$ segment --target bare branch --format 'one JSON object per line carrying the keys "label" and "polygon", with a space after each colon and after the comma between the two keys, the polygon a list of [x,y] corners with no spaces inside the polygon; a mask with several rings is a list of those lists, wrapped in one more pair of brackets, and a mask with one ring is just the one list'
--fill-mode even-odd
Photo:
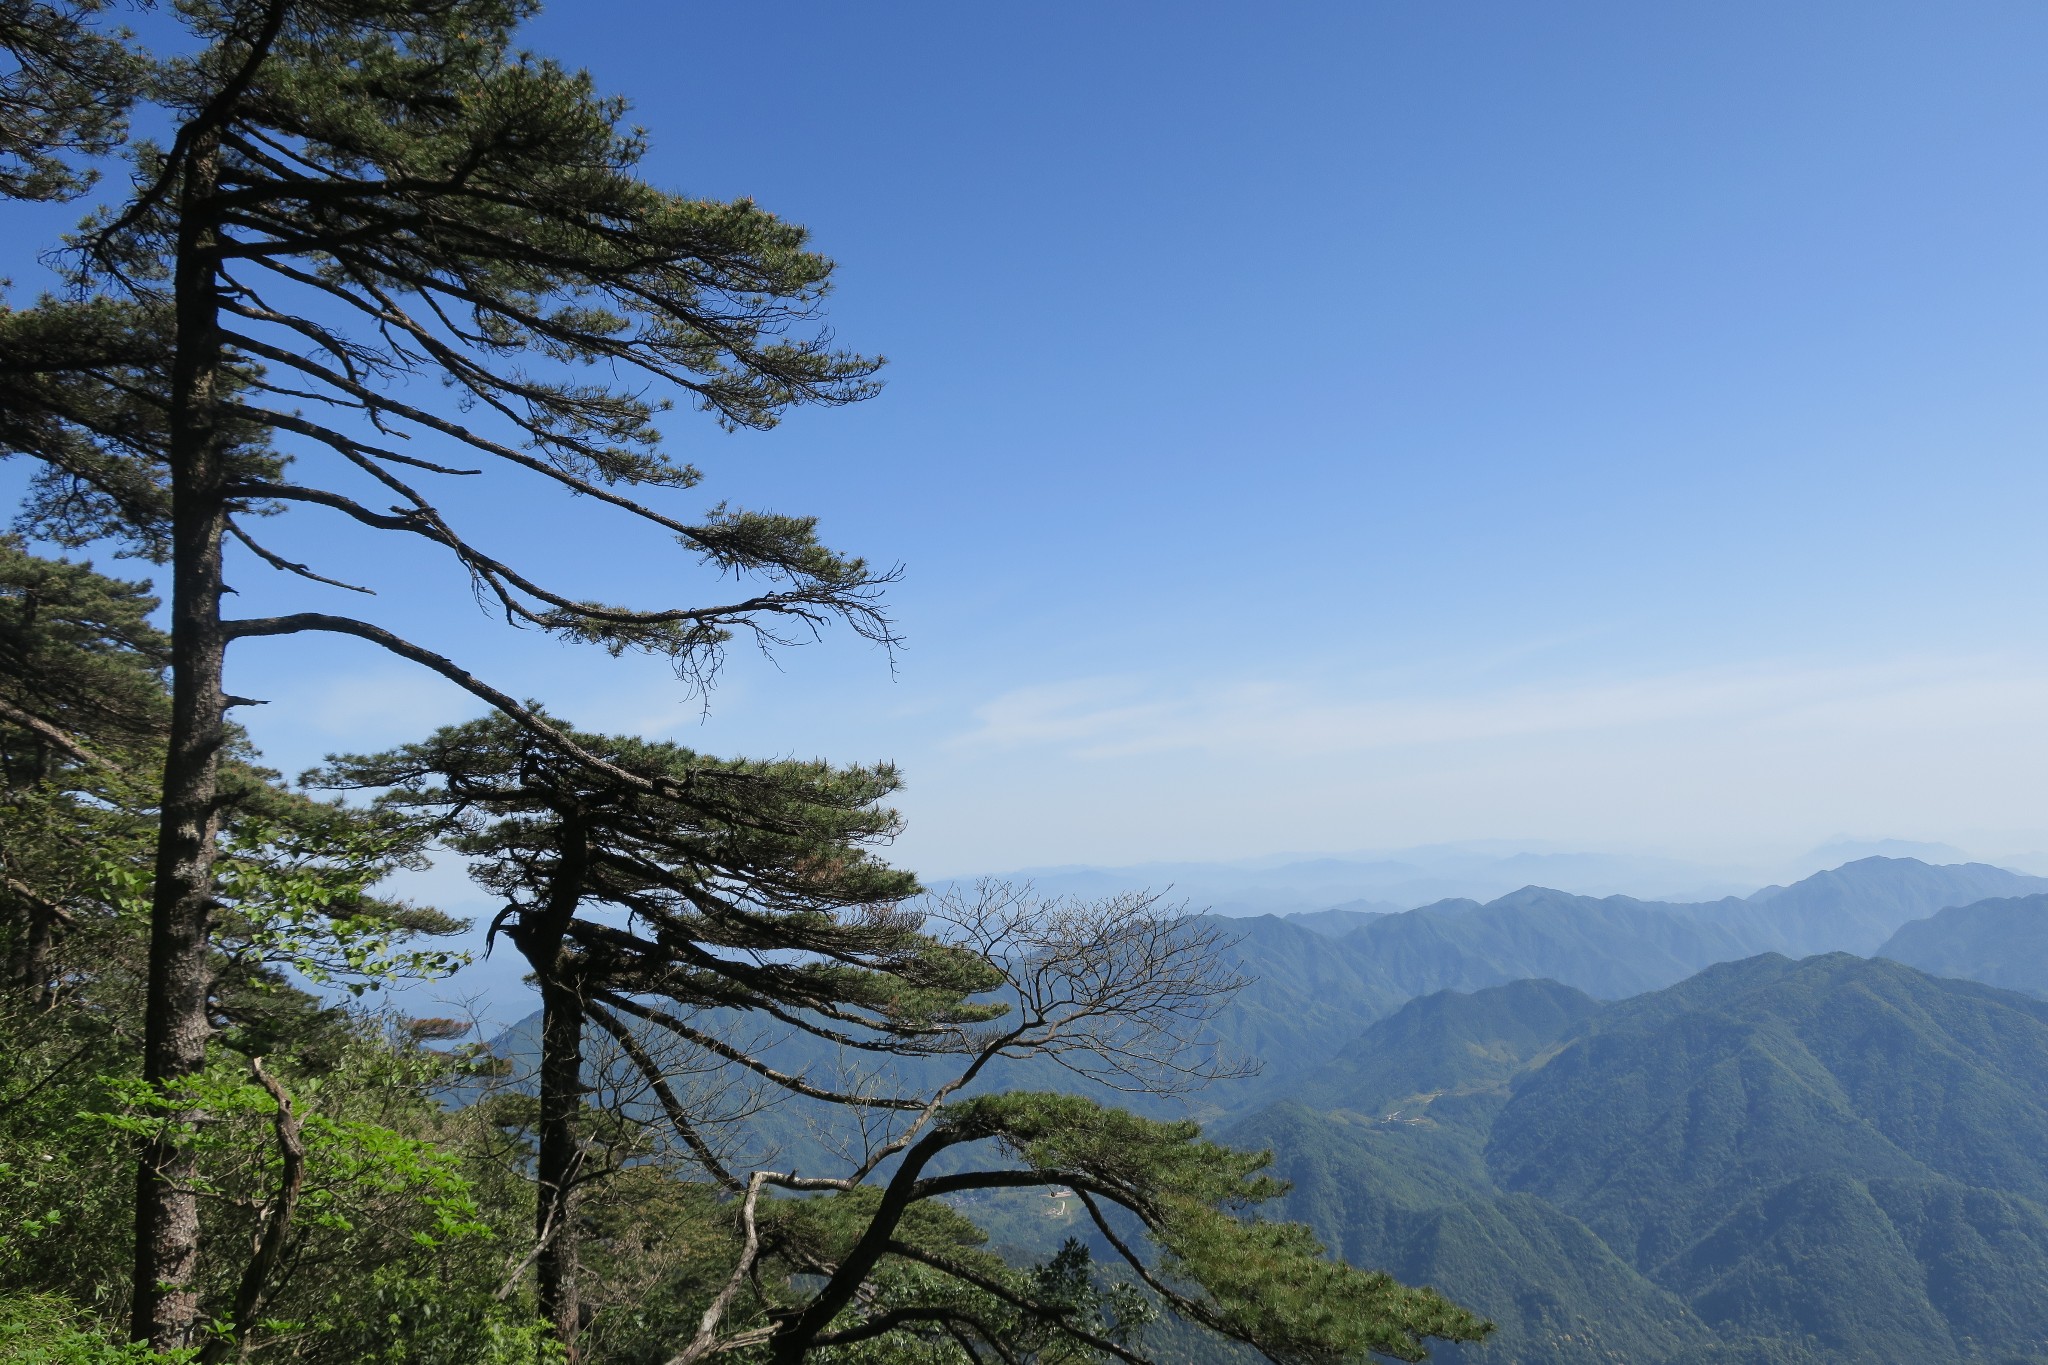
{"label": "bare branch", "polygon": [[271,1281],[284,1249],[305,1177],[306,1150],[301,1135],[303,1122],[294,1112],[290,1096],[264,1068],[260,1057],[250,1058],[251,1073],[277,1105],[273,1121],[282,1163],[277,1191],[268,1202],[252,1245],[252,1254],[237,1291],[228,1332],[210,1342],[200,1356],[203,1365],[213,1365],[241,1347],[256,1324],[272,1292]]}
{"label": "bare branch", "polygon": [[366,595],[376,595],[372,589],[323,576],[313,571],[306,565],[286,560],[254,540],[241,526],[230,519],[226,528],[232,536],[273,568],[322,584]]}
{"label": "bare branch", "polygon": [[748,1069],[787,1090],[810,1098],[848,1106],[919,1110],[925,1106],[921,1100],[855,1095],[812,1086],[803,1077],[782,1072],[709,1034],[693,1028],[669,1013],[640,1003],[627,996],[598,987],[592,989],[592,994],[619,1009],[663,1028],[714,1054]]}
{"label": "bare branch", "polygon": [[729,1171],[700,1135],[660,1068],[622,1021],[600,1006],[586,1002],[586,1011],[620,1046],[649,1083],[670,1123],[700,1166],[722,1185],[736,1192],[746,1188],[746,1184]]}
{"label": "bare branch", "polygon": [[[741,1209],[743,1240],[740,1256],[727,1283],[704,1312],[693,1340],[665,1365],[690,1365],[717,1351],[737,1349],[740,1343],[735,1341],[719,1342],[717,1335],[726,1313],[749,1277],[759,1254],[760,1246],[755,1209],[766,1177],[757,1172],[749,1181]],[[774,1329],[763,1329],[758,1339],[765,1339]]]}

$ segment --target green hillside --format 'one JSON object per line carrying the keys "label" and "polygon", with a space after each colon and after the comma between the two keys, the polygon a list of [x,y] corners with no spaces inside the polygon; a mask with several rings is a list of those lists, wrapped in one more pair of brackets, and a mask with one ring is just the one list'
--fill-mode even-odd
{"label": "green hillside", "polygon": [[1712,1336],[1677,1297],[1632,1270],[1581,1223],[1534,1197],[1491,1189],[1480,1170],[1462,1177],[1429,1134],[1413,1126],[1343,1122],[1294,1105],[1275,1106],[1225,1131],[1233,1145],[1273,1148],[1276,1172],[1293,1183],[1286,1215],[1312,1223],[1332,1248],[1354,1263],[1385,1269],[1412,1283],[1431,1285],[1497,1322],[1499,1335],[1485,1347],[1463,1352],[1440,1351],[1439,1359],[1499,1362],[1586,1360],[1665,1362],[1712,1341]]}
{"label": "green hillside", "polygon": [[[1450,1358],[1546,1365],[1584,1358],[1634,1362],[2006,1362],[2048,1357],[2048,1002],[1839,953],[1798,962],[1771,955],[1715,967],[1675,987],[1601,1008],[1543,982],[1414,1002],[1293,1088],[1302,1102],[1271,1106],[1228,1127],[1231,1141],[1272,1145],[1280,1172],[1296,1183],[1289,1206],[1352,1259],[1435,1285],[1496,1318],[1499,1337]],[[1381,1107],[1397,1090],[1412,1106],[1394,1116]]]}
{"label": "green hillside", "polygon": [[1444,1097],[1496,1089],[1600,1011],[1600,1003],[1581,991],[1549,981],[1530,980],[1470,994],[1446,991],[1413,1000],[1350,1043],[1326,1064],[1288,1084],[1287,1093],[1299,1104],[1321,1111],[1345,1111],[1366,1117],[1414,1117]]}

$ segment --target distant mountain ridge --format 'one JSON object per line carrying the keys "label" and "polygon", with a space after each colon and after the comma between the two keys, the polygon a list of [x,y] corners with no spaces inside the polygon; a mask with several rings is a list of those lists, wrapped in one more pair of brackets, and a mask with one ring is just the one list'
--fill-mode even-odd
{"label": "distant mountain ridge", "polygon": [[1766,887],[1741,901],[1730,899],[1689,908],[1704,920],[1726,925],[1762,950],[1799,958],[1822,952],[1847,951],[1870,956],[1904,924],[1944,909],[1988,899],[2048,892],[2048,878],[2028,876],[1983,863],[1930,865],[1913,858],[1870,857],[1815,874],[1789,887]]}
{"label": "distant mountain ridge", "polygon": [[1903,962],[1934,975],[1965,978],[2048,997],[2048,893],[2029,896],[1990,899],[1942,910],[1931,916],[1902,925],[1877,951],[1877,956]]}
{"label": "distant mountain ridge", "polygon": [[[1837,839],[1789,858],[1779,856],[1696,860],[1668,856],[1534,847],[1511,841],[1477,841],[1356,854],[1285,855],[1234,862],[1165,861],[1123,866],[1074,865],[1025,868],[997,874],[997,880],[1031,884],[1041,895],[1092,897],[1142,889],[1161,893],[1171,902],[1232,917],[1309,914],[1332,908],[1406,910],[1454,897],[1487,902],[1531,884],[1599,897],[1622,895],[1653,902],[1711,902],[1727,897],[1745,897],[1766,883],[1793,883],[1817,872],[1874,856],[1956,866],[1974,859],[1952,846],[1895,839]],[[2048,875],[2048,853],[2016,854],[2023,865]],[[973,881],[964,878],[936,883],[943,888]]]}
{"label": "distant mountain ridge", "polygon": [[1916,859],[1871,857],[1745,898],[1703,903],[1650,902],[1619,896],[1597,898],[1530,886],[1487,903],[1455,899],[1396,914],[1370,916],[1339,936],[1319,932],[1297,916],[1218,920],[1238,938],[1233,964],[1253,980],[1217,1024],[1225,1039],[1242,1052],[1266,1060],[1268,1076],[1289,1076],[1330,1056],[1369,1024],[1413,998],[1448,989],[1468,992],[1523,979],[1551,979],[1602,999],[1618,999],[1669,986],[1714,964],[1774,951],[1797,958],[1834,950],[1869,955],[1909,922],[1987,897],[2048,893],[2048,881],[1982,864],[1931,866]]}
{"label": "distant mountain ridge", "polygon": [[1449,897],[1493,898],[1530,883],[1569,887],[1595,893],[1718,895],[1724,890],[1752,888],[1773,875],[1754,868],[1705,865],[1666,857],[1574,851],[1544,851],[1504,842],[1422,847],[1375,855],[1278,857],[1242,863],[1160,862],[1120,867],[1070,866],[1027,868],[1001,874],[999,880],[1031,884],[1040,895],[1094,897],[1141,889],[1162,893],[1171,901],[1233,917],[1316,912],[1334,907],[1403,910]]}

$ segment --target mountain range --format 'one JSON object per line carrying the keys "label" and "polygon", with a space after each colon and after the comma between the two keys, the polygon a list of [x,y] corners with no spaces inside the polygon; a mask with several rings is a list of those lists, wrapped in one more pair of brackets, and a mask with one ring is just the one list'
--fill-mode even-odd
{"label": "mountain range", "polygon": [[[1828,868],[1874,856],[1954,865],[1972,860],[1953,846],[1893,839],[1863,840],[1842,838],[1802,852],[1709,860],[1534,846],[1510,841],[1469,841],[1345,855],[1281,855],[1237,862],[1157,862],[1126,866],[1062,866],[1027,868],[1000,875],[999,881],[1031,884],[1040,895],[1090,898],[1143,889],[1162,894],[1170,902],[1229,916],[1312,913],[1334,907],[1395,912],[1455,897],[1488,901],[1533,883],[1601,897],[1619,894],[1660,901],[1704,901],[1747,892],[1769,882],[1792,882]],[[1995,860],[2008,867],[2048,863],[2048,854],[2024,853]]]}
{"label": "mountain range", "polygon": [[1487,902],[1448,900],[1403,913],[1362,916],[1348,926],[1331,915],[1263,916],[1223,922],[1237,938],[1233,964],[1252,980],[1218,1024],[1219,1033],[1240,1053],[1264,1060],[1267,1077],[1284,1077],[1333,1054],[1368,1024],[1415,997],[1447,989],[1470,991],[1521,979],[1550,979],[1608,1000],[1666,987],[1714,964],[1773,951],[1796,957],[1831,951],[1875,953],[1911,922],[1988,898],[2048,894],[2048,881],[1983,864],[1933,866],[1915,859],[1872,857],[1748,896],[1703,903],[1653,902],[1618,896],[1596,898],[1531,886]]}
{"label": "mountain range", "polygon": [[[1235,937],[1226,952],[1248,982],[1214,1023],[1222,1043],[1264,1069],[1183,1099],[1105,1095],[1162,1117],[1187,1112],[1231,1144],[1268,1149],[1291,1190],[1280,1213],[1309,1222],[1338,1254],[1444,1291],[1497,1321],[1490,1343],[1438,1352],[1458,1365],[1557,1365],[1589,1359],[1644,1365],[2048,1364],[2048,881],[1989,866],[1874,856],[1741,898],[1668,903],[1525,887],[1485,902],[1454,898],[1404,912],[1354,906],[1216,921]],[[1086,1228],[1024,1200],[973,1210],[1016,1255],[1036,1258]],[[794,1114],[766,1115],[757,1136],[791,1155],[819,1140]],[[1075,1086],[1066,1072],[1030,1065],[992,1068],[990,1088]],[[784,1070],[831,1069],[835,1060],[784,1042],[771,1057]],[[1237,1362],[1230,1350],[1176,1340],[1168,1353],[1190,1365]],[[493,1044],[516,1063],[532,1057],[535,1019]]]}

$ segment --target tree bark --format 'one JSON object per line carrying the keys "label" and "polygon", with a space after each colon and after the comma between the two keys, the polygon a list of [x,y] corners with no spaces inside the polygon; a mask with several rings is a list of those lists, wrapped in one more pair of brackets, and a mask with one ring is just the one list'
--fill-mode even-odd
{"label": "tree bark", "polygon": [[543,1011],[536,1225],[542,1243],[536,1266],[539,1306],[573,1365],[580,1326],[579,1257],[575,1194],[582,1161],[577,1122],[582,1102],[581,1067],[582,1001],[572,985],[542,978]]}
{"label": "tree bark", "polygon": [[54,909],[38,899],[26,903],[26,928],[20,952],[18,979],[21,994],[39,1010],[48,1010],[54,1003],[55,995],[53,986],[51,964],[57,920]]}
{"label": "tree bark", "polygon": [[[218,817],[217,796],[220,757],[226,740],[223,670],[226,642],[220,618],[226,470],[218,419],[223,346],[218,323],[217,271],[219,243],[211,206],[218,170],[218,142],[206,134],[191,149],[180,189],[178,242],[173,281],[176,334],[172,364],[168,441],[172,511],[172,714],[164,778],[153,898],[144,1048],[144,1079],[174,1100],[180,1080],[203,1068],[210,1026],[208,949]],[[163,1350],[191,1345],[199,1310],[196,1281],[200,1235],[193,1157],[168,1121],[164,1133],[146,1142],[138,1170],[133,1336]]]}
{"label": "tree bark", "polygon": [[898,1168],[884,1188],[882,1197],[861,1237],[837,1265],[816,1297],[799,1313],[785,1322],[767,1344],[771,1365],[800,1365],[816,1339],[853,1300],[884,1253],[913,1198],[924,1167],[941,1151],[973,1136],[942,1128],[926,1135],[905,1152]]}
{"label": "tree bark", "polygon": [[579,1259],[576,1193],[584,1157],[578,1128],[584,1090],[581,1073],[584,1008],[581,984],[565,937],[582,899],[589,854],[585,822],[572,811],[562,818],[558,859],[544,905],[521,920],[514,937],[535,972],[543,1000],[542,1051],[539,1080],[536,1231],[540,1246],[536,1264],[539,1307],[572,1365],[579,1359],[577,1338],[580,1330]]}

